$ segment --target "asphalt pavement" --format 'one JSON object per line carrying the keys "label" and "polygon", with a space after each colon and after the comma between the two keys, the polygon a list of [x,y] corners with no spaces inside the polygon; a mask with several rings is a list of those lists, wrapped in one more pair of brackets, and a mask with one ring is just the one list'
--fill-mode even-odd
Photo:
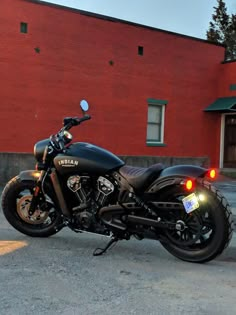
{"label": "asphalt pavement", "polygon": [[236,223],[236,180],[231,180],[231,179],[226,177],[222,177],[217,181],[213,183],[214,186],[219,189],[222,194],[227,200],[231,208],[231,210],[233,214],[235,223]]}
{"label": "asphalt pavement", "polygon": [[[236,236],[235,232],[229,246],[223,254],[207,264],[193,264],[181,261],[171,255],[157,241],[131,239],[130,241],[121,241],[104,255],[100,257],[93,257],[92,253],[96,247],[104,247],[107,242],[107,238],[84,233],[79,235],[66,228],[51,238],[30,238],[16,231],[7,223],[0,209],[0,264],[1,268],[0,277],[1,288],[0,301],[0,315],[101,315],[125,315],[129,314],[138,315],[200,315],[229,315],[236,314],[235,304],[236,294]],[[236,215],[236,181],[226,179],[214,183],[231,205],[234,215]]]}

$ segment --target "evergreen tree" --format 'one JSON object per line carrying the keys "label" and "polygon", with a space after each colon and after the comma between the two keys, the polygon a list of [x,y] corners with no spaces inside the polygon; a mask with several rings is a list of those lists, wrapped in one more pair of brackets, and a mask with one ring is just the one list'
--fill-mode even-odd
{"label": "evergreen tree", "polygon": [[236,59],[236,14],[228,15],[226,6],[224,0],[217,0],[218,7],[214,7],[214,12],[212,16],[212,20],[209,25],[209,29],[206,34],[208,40],[212,42],[224,44],[226,48],[226,54],[225,59],[228,60]]}

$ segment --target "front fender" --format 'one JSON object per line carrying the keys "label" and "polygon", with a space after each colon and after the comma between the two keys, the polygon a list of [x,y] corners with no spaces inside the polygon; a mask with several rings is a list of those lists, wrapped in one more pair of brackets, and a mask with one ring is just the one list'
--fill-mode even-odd
{"label": "front fender", "polygon": [[146,193],[154,193],[165,187],[175,185],[179,185],[182,181],[183,183],[183,178],[190,178],[194,179],[198,178],[202,178],[207,174],[208,170],[204,168],[198,166],[188,165],[176,165],[178,166],[173,166],[163,169],[158,178],[150,185],[146,191]]}
{"label": "front fender", "polygon": [[32,170],[28,170],[20,172],[19,176],[21,180],[30,180],[37,181],[40,176],[41,172],[42,171]]}

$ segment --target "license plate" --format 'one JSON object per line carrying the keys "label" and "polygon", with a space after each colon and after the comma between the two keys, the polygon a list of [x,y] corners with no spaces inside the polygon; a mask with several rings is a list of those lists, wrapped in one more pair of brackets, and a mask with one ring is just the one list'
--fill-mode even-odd
{"label": "license plate", "polygon": [[199,208],[199,204],[197,196],[193,193],[184,198],[182,200],[186,213],[190,213],[195,210]]}

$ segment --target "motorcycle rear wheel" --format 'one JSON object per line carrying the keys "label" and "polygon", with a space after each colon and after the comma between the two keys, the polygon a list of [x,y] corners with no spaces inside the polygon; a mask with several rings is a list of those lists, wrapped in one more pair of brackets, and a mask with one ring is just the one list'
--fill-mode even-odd
{"label": "motorcycle rear wheel", "polygon": [[[179,212],[174,210],[167,215],[166,219],[182,224],[182,231],[177,229],[172,231],[168,230],[164,232],[164,238],[160,241],[164,248],[176,257],[182,260],[190,262],[201,263],[207,262],[214,259],[226,249],[229,244],[233,234],[233,227],[234,225],[231,211],[229,205],[226,200],[216,188],[206,181],[202,181],[197,185],[195,193],[197,194],[205,196],[205,200],[200,203],[200,207],[188,215],[183,209]],[[162,192],[162,200],[175,202],[180,201],[188,194],[179,186],[173,186],[172,188]]]}
{"label": "motorcycle rear wheel", "polygon": [[61,217],[60,213],[56,210],[51,197],[49,193],[46,197],[46,200],[48,211],[43,208],[43,204],[38,204],[35,212],[31,217],[28,213],[33,191],[35,186],[35,182],[28,180],[21,180],[19,176],[16,176],[8,182],[3,191],[2,196],[2,209],[5,216],[8,222],[17,230],[22,233],[32,237],[48,237],[57,233],[60,229]]}

